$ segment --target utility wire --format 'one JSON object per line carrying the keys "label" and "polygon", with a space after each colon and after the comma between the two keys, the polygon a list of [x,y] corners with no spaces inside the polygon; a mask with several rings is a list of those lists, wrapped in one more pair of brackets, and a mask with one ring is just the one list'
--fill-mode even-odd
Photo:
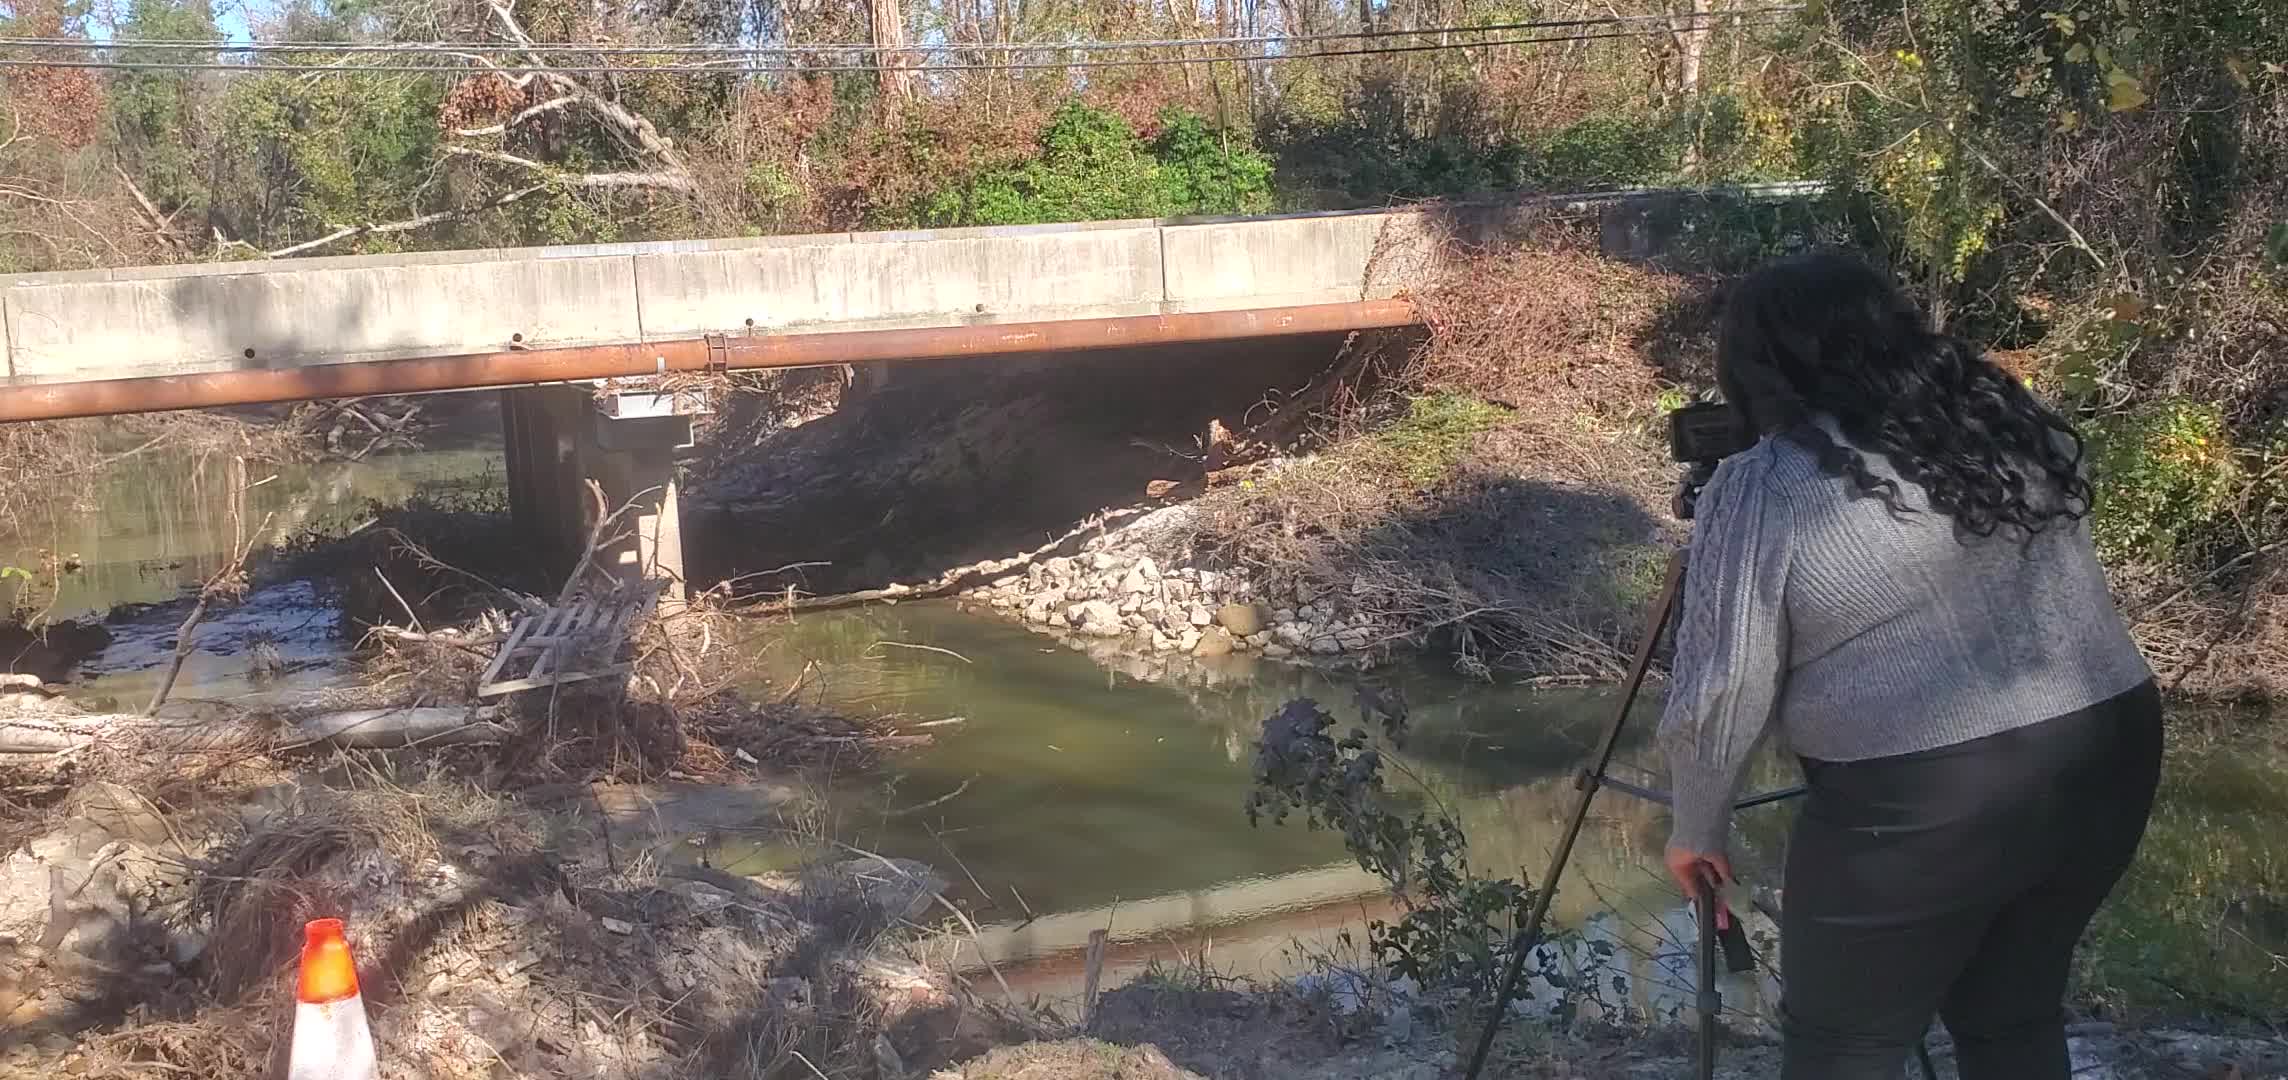
{"label": "utility wire", "polygon": [[539,54],[628,55],[632,56],[706,54],[741,56],[779,56],[839,53],[1102,51],[1253,45],[1620,26],[1653,23],[1660,29],[1691,30],[1705,27],[1674,25],[1678,22],[1762,17],[1802,12],[1802,5],[1780,5],[1674,17],[1663,15],[1621,16],[1430,27],[1293,34],[1161,39],[954,43],[948,42],[884,45],[869,42],[766,45],[714,42],[632,45],[613,43],[538,42],[525,44],[491,41],[371,42],[265,41],[240,43],[187,39],[84,39],[41,37],[0,37],[0,48],[15,49],[118,52],[158,50],[242,54],[315,52],[324,53],[358,53],[521,52]]}
{"label": "utility wire", "polygon": [[[360,65],[356,64],[303,65],[267,63],[234,64],[189,62],[0,60],[0,68],[71,68],[140,71],[178,71],[320,73],[437,73],[474,70],[516,74],[531,72],[562,74],[713,74],[717,75],[847,73],[889,70],[914,73],[1122,68],[1265,61],[1272,62],[1642,37],[1648,34],[1640,31],[1361,49],[1300,52],[1265,52],[1218,56],[1148,57],[1116,60],[1030,61],[991,63],[935,63],[886,67],[876,64],[754,65],[735,59],[699,63],[599,66],[560,66],[501,64]],[[440,60],[452,57],[452,53],[439,53]]]}
{"label": "utility wire", "polygon": [[[1522,37],[1470,42],[1452,42],[1355,49],[1249,53],[1212,56],[1147,57],[1105,60],[932,63],[886,67],[878,64],[747,64],[740,58],[708,62],[652,65],[560,66],[479,62],[473,65],[337,64],[307,65],[274,63],[156,62],[125,60],[52,60],[0,59],[0,68],[33,68],[240,73],[443,73],[486,70],[505,74],[546,73],[569,75],[711,74],[716,75],[810,74],[894,71],[917,73],[1098,69],[1295,61],[1640,38],[1669,32],[1665,29]],[[436,52],[440,60],[455,58],[454,52]],[[895,52],[932,51],[907,48]],[[1676,28],[1697,31],[1699,25]]]}

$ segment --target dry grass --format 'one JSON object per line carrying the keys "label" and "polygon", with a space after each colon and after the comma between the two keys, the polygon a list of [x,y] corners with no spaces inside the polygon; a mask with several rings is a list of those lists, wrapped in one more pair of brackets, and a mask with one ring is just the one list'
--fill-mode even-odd
{"label": "dry grass", "polygon": [[96,447],[97,424],[84,421],[0,425],[0,532],[7,532],[36,509],[47,505],[63,489],[58,479],[83,470],[92,471],[99,459]]}
{"label": "dry grass", "polygon": [[904,900],[860,885],[848,870],[822,865],[773,885],[714,872],[662,870],[655,847],[679,837],[625,834],[616,860],[602,849],[615,839],[578,796],[503,796],[433,765],[422,777],[397,778],[386,759],[364,754],[273,793],[250,824],[226,828],[219,843],[197,843],[185,892],[149,914],[208,943],[190,976],[121,992],[124,1011],[80,1019],[69,1029],[71,1048],[8,1058],[9,1067],[39,1062],[99,1078],[151,1075],[255,1076],[275,1067],[291,1015],[290,976],[305,919],[344,918],[382,1059],[422,1076],[798,1077],[812,1075],[803,1061],[834,1075],[871,1075],[884,1038],[925,1069],[956,1048],[1008,1038],[1008,1021],[964,1003],[929,969],[869,958],[895,955]]}
{"label": "dry grass", "polygon": [[1198,1080],[1199,1074],[1177,1066],[1154,1046],[1122,1047],[1088,1038],[1035,1043],[997,1049],[957,1068],[940,1071],[932,1080],[1132,1080]]}

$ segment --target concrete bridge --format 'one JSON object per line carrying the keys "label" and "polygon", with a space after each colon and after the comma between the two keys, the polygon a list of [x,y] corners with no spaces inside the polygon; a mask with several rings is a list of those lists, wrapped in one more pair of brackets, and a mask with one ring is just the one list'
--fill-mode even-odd
{"label": "concrete bridge", "polygon": [[1430,280],[1450,240],[1496,231],[1528,209],[1598,213],[1611,252],[1646,255],[1682,226],[1681,203],[1710,198],[1799,198],[1805,184],[1723,192],[1647,192],[1541,199],[1480,206],[1231,219],[1152,221],[335,257],[0,276],[0,318],[5,340],[0,423],[338,397],[503,387],[512,505],[545,536],[584,536],[590,478],[613,500],[639,503],[638,543],[617,554],[620,563],[679,579],[673,453],[688,442],[690,413],[705,406],[676,373],[1069,351],[1398,327],[1417,321],[1405,292]]}
{"label": "concrete bridge", "polygon": [[1001,350],[1037,351],[1145,343],[1163,326],[1203,328],[1173,334],[1231,337],[1294,331],[1274,313],[1318,308],[1301,318],[1313,332],[1401,323],[1403,306],[1329,307],[1391,298],[1421,276],[1433,224],[1423,211],[1194,222],[1139,221],[907,233],[868,233],[201,264],[0,277],[6,345],[0,421],[422,389],[435,390],[600,377],[707,368],[711,335],[718,367],[806,366]]}

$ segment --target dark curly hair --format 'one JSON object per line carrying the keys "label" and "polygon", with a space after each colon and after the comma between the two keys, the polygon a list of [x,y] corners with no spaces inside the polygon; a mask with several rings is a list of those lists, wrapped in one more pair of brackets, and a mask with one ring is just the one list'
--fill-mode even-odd
{"label": "dark curly hair", "polygon": [[[1950,515],[1966,533],[1986,537],[2008,528],[2036,534],[2057,521],[2080,519],[2091,506],[2091,488],[2082,473],[2083,441],[2071,425],[1968,342],[1935,329],[1889,276],[1846,252],[1818,251],[1775,260],[1737,283],[1725,301],[1718,348],[1718,385],[1755,431],[1791,439],[1811,450],[1828,473],[1849,479],[1863,495],[1881,498],[1895,512],[1912,512],[1894,481],[1871,474],[1861,451],[1880,454],[1900,476],[1922,487],[1932,508]],[[1846,439],[1838,444],[1814,420],[1829,417]]]}

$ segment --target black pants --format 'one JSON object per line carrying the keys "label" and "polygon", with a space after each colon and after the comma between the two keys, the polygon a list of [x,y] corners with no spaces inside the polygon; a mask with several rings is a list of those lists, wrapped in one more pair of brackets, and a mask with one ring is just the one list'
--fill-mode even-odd
{"label": "black pants", "polygon": [[1962,1080],[2067,1080],[2063,1001],[2072,954],[2083,931],[2134,856],[2150,814],[2161,761],[2161,707],[2151,683],[2099,705],[2026,728],[1922,753],[1851,763],[1805,762],[1810,792],[1789,845],[1783,908],[1785,1080],[1898,1080],[1908,1054],[1936,1014],[1954,1037]]}

